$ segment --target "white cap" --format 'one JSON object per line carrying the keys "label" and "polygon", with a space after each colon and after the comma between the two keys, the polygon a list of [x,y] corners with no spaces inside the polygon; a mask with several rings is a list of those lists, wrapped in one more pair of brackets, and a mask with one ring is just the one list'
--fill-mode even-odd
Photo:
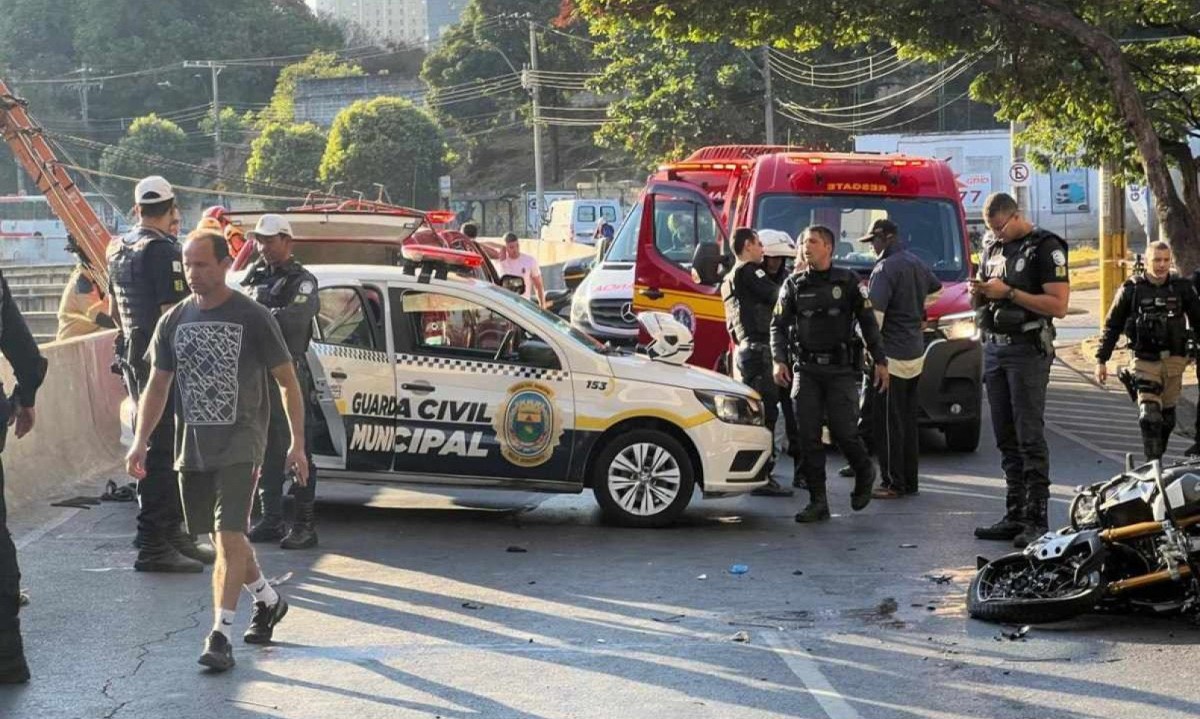
{"label": "white cap", "polygon": [[153,204],[172,199],[176,196],[171,185],[165,178],[159,176],[149,176],[144,178],[135,185],[134,198],[135,204]]}
{"label": "white cap", "polygon": [[280,215],[268,213],[261,216],[258,221],[253,231],[249,234],[252,236],[268,237],[281,234],[293,237],[292,229],[287,219]]}
{"label": "white cap", "polygon": [[758,230],[758,235],[764,249],[764,256],[771,257],[792,257],[795,253],[795,246],[789,234],[783,231],[771,229]]}

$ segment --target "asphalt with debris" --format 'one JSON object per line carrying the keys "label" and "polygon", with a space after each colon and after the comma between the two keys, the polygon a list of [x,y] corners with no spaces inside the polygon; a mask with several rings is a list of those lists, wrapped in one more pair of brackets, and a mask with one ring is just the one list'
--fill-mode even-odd
{"label": "asphalt with debris", "polygon": [[[195,662],[211,620],[208,575],[162,576],[131,572],[134,506],[109,502],[89,510],[31,507],[14,520],[31,605],[22,613],[34,680],[29,686],[0,689],[0,718],[85,718],[432,717],[475,719],[811,717],[815,719],[1182,717],[1200,716],[1200,704],[1187,689],[1200,679],[1194,650],[1200,631],[1179,619],[1098,615],[1027,631],[973,621],[965,616],[964,592],[978,555],[997,556],[1005,545],[973,540],[972,527],[995,519],[1002,506],[998,461],[986,427],[983,449],[968,456],[932,449],[923,456],[921,495],[850,512],[847,481],[834,478],[838,457],[829,462],[835,517],[827,524],[800,527],[791,520],[803,499],[737,498],[694,502],[681,526],[651,532],[603,525],[589,495],[561,497],[476,492],[454,501],[444,497],[353,485],[323,484],[319,551],[259,550],[268,576],[292,575],[279,587],[293,607],[268,648],[235,643],[236,669],[225,675],[206,675]],[[1131,425],[1131,410],[1061,368],[1056,371],[1050,401],[1093,411],[1051,422],[1054,521],[1062,521],[1073,486],[1118,472],[1120,444],[1089,441],[1088,427],[1110,420],[1117,435]],[[248,601],[242,600],[238,631],[249,621]]]}

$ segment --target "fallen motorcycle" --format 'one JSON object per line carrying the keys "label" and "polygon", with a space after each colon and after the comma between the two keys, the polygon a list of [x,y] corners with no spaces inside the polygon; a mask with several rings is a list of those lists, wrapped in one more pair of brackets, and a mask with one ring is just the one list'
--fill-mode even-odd
{"label": "fallen motorcycle", "polygon": [[1131,455],[1126,458],[1126,470],[1110,480],[1080,488],[1069,509],[1069,526],[1046,534],[1022,550],[990,561],[980,558],[979,568],[968,589],[967,606],[970,616],[987,621],[1023,624],[1055,622],[1096,610],[1128,611],[1141,609],[1159,613],[1194,611],[1200,607],[1200,460],[1164,467],[1157,461],[1134,468]]}

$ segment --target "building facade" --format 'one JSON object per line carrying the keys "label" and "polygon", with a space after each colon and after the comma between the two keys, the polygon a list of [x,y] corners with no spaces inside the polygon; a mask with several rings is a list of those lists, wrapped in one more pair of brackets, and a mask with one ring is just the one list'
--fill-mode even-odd
{"label": "building facade", "polygon": [[426,42],[427,30],[426,5],[428,0],[314,0],[312,6],[317,15],[327,15],[339,20],[355,24],[365,32],[380,41],[408,45],[418,45]]}

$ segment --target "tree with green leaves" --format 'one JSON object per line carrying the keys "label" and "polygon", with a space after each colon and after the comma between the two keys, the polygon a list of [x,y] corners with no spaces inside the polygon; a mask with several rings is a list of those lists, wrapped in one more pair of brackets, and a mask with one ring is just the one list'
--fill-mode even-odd
{"label": "tree with green leaves", "polygon": [[[723,0],[694,0],[686,3],[661,0],[577,0],[584,13],[593,18],[624,17],[640,23],[661,38],[714,41],[736,30],[736,41],[746,47],[769,43],[785,49],[808,50],[825,43],[848,47],[875,38],[889,41],[906,56],[935,62],[985,51],[998,59],[997,68],[977,79],[972,94],[998,102],[1001,116],[1027,122],[1033,139],[1068,138],[1043,148],[1051,153],[1084,150],[1096,158],[1120,163],[1133,149],[1155,199],[1160,222],[1185,269],[1200,265],[1200,195],[1195,190],[1196,164],[1193,154],[1181,140],[1197,133],[1194,123],[1181,125],[1169,116],[1194,105],[1198,89],[1194,73],[1177,71],[1200,62],[1200,20],[1194,0],[1145,0],[1136,3],[1117,0],[965,0],[863,0],[850,4],[832,4],[825,0],[752,0],[731,4]],[[1179,110],[1169,113],[1155,111],[1155,99],[1164,95],[1175,95]],[[1168,171],[1174,163],[1187,179],[1183,195]]]}
{"label": "tree with green leaves", "polygon": [[385,96],[357,102],[340,112],[334,121],[319,169],[319,181],[324,184],[335,182],[345,183],[338,190],[343,194],[359,191],[370,197],[376,196],[376,184],[383,185],[393,201],[423,208],[435,208],[438,198],[438,177],[444,172],[446,148],[442,129],[428,113],[405,99]]}
{"label": "tree with green leaves", "polygon": [[595,133],[597,141],[603,146],[625,150],[643,165],[652,166],[665,160],[681,158],[700,145],[761,142],[764,130],[762,75],[748,54],[724,40],[713,42],[666,41],[655,36],[650,29],[625,17],[613,16],[597,20],[591,28],[605,39],[595,48],[596,55],[607,61],[600,76],[589,84],[598,94],[611,97],[607,114],[610,121]]}
{"label": "tree with green leaves", "polygon": [[[246,166],[245,178],[248,183],[264,183],[268,185],[287,185],[315,189],[319,188],[318,173],[327,142],[327,135],[313,123],[292,124],[273,123],[266,126],[251,143],[251,153]],[[257,191],[263,191],[262,185],[250,185]]]}
{"label": "tree with green leaves", "polygon": [[271,123],[289,123],[295,120],[295,96],[300,81],[304,79],[345,77],[365,75],[363,69],[357,63],[341,61],[334,52],[315,51],[303,60],[286,66],[279,74],[269,105],[259,115],[260,126],[265,126]]}
{"label": "tree with green leaves", "polygon": [[[139,178],[150,175],[162,175],[174,184],[185,185],[191,184],[193,176],[186,168],[163,163],[162,158],[185,161],[190,158],[187,148],[187,137],[179,125],[151,114],[136,119],[130,126],[125,137],[115,145],[106,149],[100,158],[100,170],[105,173],[133,178]],[[107,190],[117,196],[123,197],[128,194],[131,188],[127,180],[108,178],[104,183]]]}

